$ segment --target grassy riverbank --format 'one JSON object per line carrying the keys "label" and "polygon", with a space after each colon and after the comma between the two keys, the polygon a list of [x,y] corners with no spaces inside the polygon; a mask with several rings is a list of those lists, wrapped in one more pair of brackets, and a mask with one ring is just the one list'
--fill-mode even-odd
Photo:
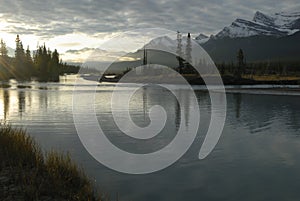
{"label": "grassy riverbank", "polygon": [[0,157],[1,161],[0,166],[0,196],[1,200],[78,200],[83,201],[102,200],[95,192],[92,183],[80,168],[72,161],[68,155],[64,155],[56,152],[49,152],[44,155],[39,146],[32,137],[28,136],[24,130],[11,128],[10,126],[4,125],[0,125]]}

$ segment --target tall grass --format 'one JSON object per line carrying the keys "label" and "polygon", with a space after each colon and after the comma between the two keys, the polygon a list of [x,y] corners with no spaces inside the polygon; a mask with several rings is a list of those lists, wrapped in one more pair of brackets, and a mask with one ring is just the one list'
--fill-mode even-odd
{"label": "tall grass", "polygon": [[52,199],[77,200],[93,201],[94,200],[102,200],[100,195],[96,196],[92,182],[89,179],[79,167],[73,162],[68,154],[63,154],[53,151],[49,152],[44,155],[39,146],[32,137],[28,136],[24,130],[12,128],[11,126],[0,124],[0,171],[8,170],[10,179],[19,191],[24,200],[39,200],[44,197],[47,197]]}

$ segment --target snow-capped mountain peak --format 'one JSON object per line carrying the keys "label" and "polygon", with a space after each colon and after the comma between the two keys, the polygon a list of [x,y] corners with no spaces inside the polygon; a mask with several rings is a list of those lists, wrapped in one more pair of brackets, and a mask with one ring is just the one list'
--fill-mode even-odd
{"label": "snow-capped mountain peak", "polygon": [[201,34],[196,37],[195,39],[198,43],[202,44],[208,41],[209,39],[209,37],[204,34],[201,33]]}
{"label": "snow-capped mountain peak", "polygon": [[[159,49],[167,51],[172,51],[177,48],[178,44],[177,38],[175,37],[172,38],[168,36],[163,36],[152,39],[148,44],[144,45],[142,49],[146,48],[147,49]],[[182,36],[182,40],[181,42],[182,46],[186,46],[188,38],[187,36]]]}
{"label": "snow-capped mountain peak", "polygon": [[201,40],[209,38],[209,37],[204,34],[201,33],[201,34],[196,37],[195,39],[197,40]]}
{"label": "snow-capped mountain peak", "polygon": [[170,37],[166,36],[161,36],[163,37],[159,37],[152,40],[147,44],[144,47],[144,48],[149,49],[154,49],[160,46],[170,47],[174,46],[174,39],[173,41]]}
{"label": "snow-capped mountain peak", "polygon": [[270,26],[274,26],[274,18],[273,18],[270,16],[266,15],[261,12],[257,11],[254,16],[253,21],[259,23],[264,24]]}
{"label": "snow-capped mountain peak", "polygon": [[300,27],[292,26],[294,25],[296,21],[300,19],[300,12],[290,13],[280,12],[282,13],[276,13],[272,15],[266,15],[258,11],[255,15],[253,19],[254,22],[256,22],[270,26],[281,28],[295,29],[299,29]]}
{"label": "snow-capped mountain peak", "polygon": [[279,37],[290,35],[300,30],[300,12],[290,13],[276,13],[272,15],[267,15],[259,11],[255,13],[253,20],[249,20],[239,19],[235,20],[230,26],[226,27],[220,32],[216,36],[216,38],[223,38],[227,37],[232,38],[246,37],[260,35]]}

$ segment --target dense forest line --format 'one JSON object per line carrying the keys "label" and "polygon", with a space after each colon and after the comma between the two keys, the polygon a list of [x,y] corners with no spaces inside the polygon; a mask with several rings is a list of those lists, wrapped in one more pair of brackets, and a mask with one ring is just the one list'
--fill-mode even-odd
{"label": "dense forest line", "polygon": [[232,62],[224,63],[226,62],[215,64],[218,68],[221,75],[224,76],[232,75],[238,78],[247,76],[251,78],[253,76],[270,76],[274,75],[281,76],[289,76],[300,77],[300,62],[294,61],[274,61],[270,60],[268,61],[246,62],[246,57],[242,49],[241,48],[238,52],[236,61]]}
{"label": "dense forest line", "polygon": [[40,46],[31,54],[29,47],[25,50],[18,34],[16,40],[15,56],[13,57],[8,56],[8,50],[5,42],[1,39],[0,50],[0,81],[6,81],[10,79],[14,79],[22,81],[30,80],[35,79],[39,81],[45,82],[50,81],[55,82],[59,81],[59,75],[78,73],[79,69],[79,66],[69,65],[62,62],[56,49],[52,52],[51,50],[46,48],[46,45]]}
{"label": "dense forest line", "polygon": [[[255,60],[251,59],[248,63],[249,57],[253,57],[253,52],[257,52],[260,50],[254,46],[255,51],[248,51],[241,48],[237,48],[238,46],[234,47],[229,50],[224,49],[220,54],[227,55],[226,60],[222,60],[225,62],[218,62],[218,58],[213,51],[206,47],[209,54],[215,63],[223,79],[225,78],[232,77],[232,79],[238,82],[244,78],[249,79],[255,79],[254,76],[269,76],[269,79],[274,76],[285,77],[289,76],[296,77],[300,77],[300,58],[294,59],[286,59],[280,60],[280,53],[278,57],[275,56],[273,59],[263,59]],[[177,57],[178,63],[177,71],[183,74],[197,74],[194,69],[190,64],[192,47],[191,48],[190,34],[188,34],[187,38],[185,55],[186,53],[186,60],[182,59],[182,57]],[[182,56],[182,40],[181,35],[178,31],[177,38],[177,54]],[[208,63],[203,58],[203,61],[200,60],[197,66],[209,70]],[[269,52],[265,51],[267,52],[261,53],[261,58],[269,58]],[[293,51],[291,52],[285,52],[285,54],[290,53],[290,55],[296,55],[298,51]],[[211,48],[214,50],[220,48],[221,45],[223,49],[222,43],[218,48]]]}

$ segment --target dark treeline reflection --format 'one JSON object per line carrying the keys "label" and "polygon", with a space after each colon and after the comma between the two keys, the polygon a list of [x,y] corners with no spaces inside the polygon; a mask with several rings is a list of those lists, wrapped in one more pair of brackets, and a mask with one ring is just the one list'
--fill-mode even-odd
{"label": "dark treeline reflection", "polygon": [[9,114],[9,108],[10,104],[9,106],[10,101],[9,96],[9,91],[5,90],[3,92],[3,113],[4,121],[6,121],[6,119]]}
{"label": "dark treeline reflection", "polygon": [[[184,90],[177,90],[176,92],[179,98],[178,101],[172,92],[161,87],[151,85],[143,87],[136,91],[131,100],[129,109],[133,122],[140,127],[147,127],[150,123],[149,112],[152,107],[156,105],[162,106],[165,110],[167,114],[167,118],[166,125],[158,135],[148,140],[140,140],[132,138],[119,131],[117,124],[115,124],[111,109],[108,105],[102,103],[107,99],[104,97],[110,96],[112,92],[99,93],[98,101],[101,102],[96,105],[99,123],[102,127],[103,131],[110,134],[106,136],[119,147],[125,150],[135,153],[147,153],[159,150],[167,145],[173,140],[177,133],[182,120],[182,115],[184,115],[186,121],[182,123],[188,129],[189,122],[191,122],[190,115],[196,106],[191,105],[190,95],[188,91]],[[110,122],[109,124],[105,122]]]}
{"label": "dark treeline reflection", "polygon": [[241,103],[242,99],[242,95],[239,93],[233,95],[235,100],[236,110],[236,118],[239,118],[240,117]]}
{"label": "dark treeline reflection", "polygon": [[[297,96],[250,95],[237,93],[235,94],[227,94],[228,109],[227,114],[227,123],[234,124],[241,121],[245,127],[249,128],[252,133],[260,132],[260,129],[269,129],[276,120],[283,119],[280,123],[295,129],[299,129],[300,125],[300,110]],[[39,113],[46,112],[50,106],[53,114],[63,112],[59,110],[61,104],[71,109],[72,105],[72,95],[70,91],[64,93],[60,93],[57,89],[53,90],[35,90],[19,89],[15,90],[5,89],[0,89],[0,119],[5,121],[10,118],[10,114],[24,118],[25,113],[31,114],[32,112]],[[156,88],[150,87],[144,87],[136,92],[131,103],[131,111],[133,120],[140,126],[147,126],[150,120],[148,114],[151,107],[155,105],[161,105],[168,111],[168,120],[173,126],[175,132],[179,127],[182,115],[186,118],[186,127],[190,121],[189,117],[189,113],[193,111],[194,106],[190,104],[190,98],[188,93],[184,90],[178,90],[177,93],[180,100],[185,105],[180,105],[175,96],[170,92],[166,90],[161,91]],[[196,91],[196,95],[198,99],[200,108],[210,111],[210,100],[207,93],[200,91]],[[109,121],[113,122],[109,102],[102,105],[98,104],[99,111],[106,112],[107,116],[100,117],[99,121],[103,118],[109,118]],[[102,95],[110,97],[111,93],[98,93],[99,96],[98,100],[102,103],[103,99]],[[183,107],[185,113],[181,115],[181,107]],[[65,97],[66,93],[69,96]],[[140,116],[142,113],[142,120]]]}
{"label": "dark treeline reflection", "polygon": [[[273,126],[277,127],[276,123],[284,124],[286,126],[299,130],[300,126],[300,109],[298,99],[299,101],[299,96],[289,96],[267,95],[261,95],[241,94],[231,94],[227,95],[228,101],[228,114],[227,119],[231,124],[235,124],[237,122],[242,122],[244,126],[248,128],[253,133],[260,132],[265,129],[269,129]],[[236,119],[232,118],[231,113],[235,113]]]}
{"label": "dark treeline reflection", "polygon": [[41,113],[47,109],[48,102],[47,99],[48,94],[40,92],[38,93],[34,91],[20,89],[16,90],[0,89],[0,121],[12,121],[12,124],[15,120],[20,121],[23,119],[25,120],[29,120],[30,118],[30,114],[33,112],[37,112]]}
{"label": "dark treeline reflection", "polygon": [[[158,200],[162,201],[169,200],[179,201],[186,200],[205,200],[209,201],[232,200],[272,200],[276,201],[287,200],[297,200],[300,196],[299,188],[300,182],[300,161],[299,157],[300,137],[300,109],[298,96],[282,96],[239,94],[227,94],[227,116],[223,133],[217,145],[211,154],[205,160],[199,160],[198,155],[209,123],[211,106],[209,95],[203,91],[195,91],[199,104],[201,114],[198,134],[193,144],[185,155],[173,165],[162,171],[147,175],[131,175],[121,174],[105,167],[92,158],[81,144],[74,125],[72,113],[72,98],[74,86],[70,85],[47,84],[47,90],[42,83],[31,83],[32,88],[20,88],[13,86],[6,89],[0,88],[0,119],[16,125],[25,127],[31,135],[35,137],[45,150],[57,150],[68,151],[72,156],[96,182],[104,192],[114,195],[118,193],[120,200],[136,200],[147,201]],[[188,125],[194,120],[188,117],[196,110],[191,101],[192,93],[178,87],[176,91],[180,101],[169,91],[160,87],[144,87],[136,91],[131,100],[129,109],[132,120],[139,126],[144,127],[150,124],[149,113],[150,108],[155,105],[163,106],[168,116],[166,126],[159,135],[147,142],[132,140],[117,128],[111,113],[111,98],[113,87],[109,86],[99,86],[95,95],[95,110],[102,129],[108,138],[119,148],[136,153],[147,153],[163,147],[174,138],[182,117],[187,119],[184,125]],[[93,90],[88,86],[83,86],[78,92],[84,99],[85,95]],[[81,109],[83,114],[87,107],[83,105]]]}
{"label": "dark treeline reflection", "polygon": [[[298,96],[289,96],[255,95],[235,93],[233,94],[227,94],[228,109],[227,114],[227,123],[233,124],[237,121],[243,123],[243,125],[249,128],[252,133],[260,132],[260,129],[267,129],[271,127],[275,120],[284,125],[298,129],[300,126],[300,118],[299,116],[300,110],[298,102]],[[50,111],[60,113],[60,104],[64,103],[66,107],[71,108],[72,105],[71,98],[72,93],[68,92],[68,98],[64,98],[64,93],[59,93],[59,91],[47,90],[39,90],[35,91],[24,89],[18,89],[14,90],[6,89],[0,89],[0,94],[1,100],[0,104],[1,120],[5,121],[10,118],[10,113],[17,114],[20,118],[24,118],[24,113],[32,114],[33,113],[40,113],[40,115],[47,111],[48,107],[52,107]],[[163,91],[163,95],[156,92],[158,89],[151,87],[145,87],[137,91],[131,106],[132,118],[139,126],[147,126],[150,120],[148,114],[150,108],[154,105],[162,105],[168,112],[168,116],[176,131],[180,125],[181,115],[180,109],[182,106],[185,112],[184,115],[187,127],[189,120],[189,113],[193,111],[194,106],[190,104],[189,97],[184,90],[178,90],[178,96],[185,105],[180,105],[173,94],[167,90]],[[201,108],[210,109],[210,105],[209,94],[197,90],[196,94]],[[103,108],[103,105],[99,104],[99,113],[104,109],[105,113],[111,107],[107,105]],[[113,121],[111,114],[108,111],[107,116],[103,115],[99,118],[109,118],[109,121]],[[99,92],[99,101],[103,100]],[[140,117],[140,112],[142,112],[142,120]]]}
{"label": "dark treeline reflection", "polygon": [[23,91],[18,91],[18,109],[20,117],[22,118],[23,111],[24,113],[25,111],[25,92]]}

